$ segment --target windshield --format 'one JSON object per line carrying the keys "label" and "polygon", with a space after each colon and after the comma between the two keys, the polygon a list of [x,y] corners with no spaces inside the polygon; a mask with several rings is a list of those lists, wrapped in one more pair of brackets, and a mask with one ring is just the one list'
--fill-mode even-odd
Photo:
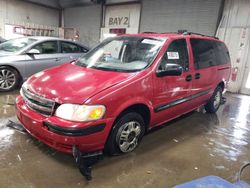
{"label": "windshield", "polygon": [[13,39],[5,42],[1,44],[0,45],[0,51],[13,52],[17,52],[31,44],[35,42],[36,41],[37,41],[36,39],[26,38],[20,38],[16,39]]}
{"label": "windshield", "polygon": [[140,37],[114,37],[116,38],[109,39],[103,42],[95,48],[89,52],[82,58],[74,63],[77,65],[92,68],[105,70],[126,72],[143,70],[145,68],[152,62],[163,45],[165,40],[161,39]]}

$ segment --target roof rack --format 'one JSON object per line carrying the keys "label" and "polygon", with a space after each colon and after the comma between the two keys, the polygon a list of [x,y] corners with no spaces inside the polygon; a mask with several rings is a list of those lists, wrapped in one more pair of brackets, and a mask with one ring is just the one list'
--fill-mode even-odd
{"label": "roof rack", "polygon": [[163,34],[180,34],[177,32],[162,32],[164,33],[160,33]]}
{"label": "roof rack", "polygon": [[147,32],[143,32],[141,33],[150,34],[154,34],[158,32],[145,31]]}
{"label": "roof rack", "polygon": [[[202,36],[209,37],[217,39],[219,39],[219,38],[214,36],[206,35],[199,33],[194,32],[190,32],[186,30],[179,30],[176,32],[165,32],[160,34],[171,34],[171,33],[175,34],[190,35],[197,35]],[[147,31],[146,32],[142,32],[142,33],[147,34],[156,34],[159,32],[155,32]]]}
{"label": "roof rack", "polygon": [[179,35],[180,34],[187,35],[197,35],[202,36],[209,37],[217,39],[219,39],[219,38],[214,36],[206,35],[199,33],[193,32],[189,32],[186,30],[178,30]]}

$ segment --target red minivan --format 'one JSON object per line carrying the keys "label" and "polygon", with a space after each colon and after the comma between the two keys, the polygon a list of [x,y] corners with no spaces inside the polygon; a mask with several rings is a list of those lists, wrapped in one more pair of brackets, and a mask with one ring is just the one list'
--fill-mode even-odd
{"label": "red minivan", "polygon": [[186,33],[147,33],[117,36],[104,41],[77,61],[40,72],[30,77],[23,85],[21,89],[21,95],[16,98],[16,113],[18,118],[28,132],[33,136],[51,147],[63,152],[72,153],[72,146],[85,153],[107,150],[110,154],[115,154],[131,152],[137,147],[145,132],[155,127],[163,124],[177,117],[194,110],[204,105],[207,112],[212,113],[217,111],[222,101],[222,95],[230,76],[231,67],[229,53],[224,43],[217,39],[218,38],[184,32]]}

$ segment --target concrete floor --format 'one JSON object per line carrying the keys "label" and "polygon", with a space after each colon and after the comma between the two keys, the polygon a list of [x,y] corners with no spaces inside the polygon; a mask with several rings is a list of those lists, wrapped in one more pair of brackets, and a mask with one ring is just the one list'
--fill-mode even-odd
{"label": "concrete floor", "polygon": [[[231,182],[236,181],[236,176],[240,166],[250,160],[250,97],[228,94],[227,96],[228,102],[220,108],[217,114],[206,114],[199,112],[193,112],[169,123],[168,126],[156,130],[145,136],[140,146],[135,152],[125,155],[114,157],[106,157],[95,166],[93,170],[93,180],[89,183],[82,177],[75,165],[72,156],[57,152],[34,139],[27,134],[19,132],[5,126],[7,119],[16,120],[13,105],[15,97],[19,92],[0,94],[0,183],[0,187],[100,187],[162,187],[167,188],[200,177],[210,175],[217,175]],[[250,180],[250,171],[248,168],[243,175],[244,180]]]}

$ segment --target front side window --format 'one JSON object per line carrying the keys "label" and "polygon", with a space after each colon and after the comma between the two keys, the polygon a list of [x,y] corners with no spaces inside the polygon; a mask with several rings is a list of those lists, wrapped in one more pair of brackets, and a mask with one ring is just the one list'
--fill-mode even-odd
{"label": "front side window", "polygon": [[159,68],[159,70],[164,70],[166,66],[166,64],[177,64],[181,66],[182,66],[183,70],[186,71],[189,69],[189,60],[188,55],[187,44],[185,39],[177,39],[170,43],[161,61]]}
{"label": "front side window", "polygon": [[81,52],[81,48],[77,45],[72,43],[66,42],[61,42],[61,52],[64,53],[79,53]]}
{"label": "front side window", "polygon": [[103,42],[95,48],[87,53],[85,56],[75,63],[76,65],[83,66],[90,68],[106,70],[126,72],[135,71],[141,70],[147,67],[154,59],[163,45],[165,41],[164,39],[153,38],[137,37],[114,37],[116,38],[109,39]]}
{"label": "front side window", "polygon": [[58,53],[58,45],[57,41],[45,41],[47,42],[43,42],[34,46],[32,49],[34,49],[38,50],[40,54],[49,54]]}
{"label": "front side window", "polygon": [[0,51],[11,52],[17,52],[23,49],[28,46],[37,41],[36,39],[28,38],[19,38],[17,39],[13,39],[8,41],[1,44],[0,45]]}

